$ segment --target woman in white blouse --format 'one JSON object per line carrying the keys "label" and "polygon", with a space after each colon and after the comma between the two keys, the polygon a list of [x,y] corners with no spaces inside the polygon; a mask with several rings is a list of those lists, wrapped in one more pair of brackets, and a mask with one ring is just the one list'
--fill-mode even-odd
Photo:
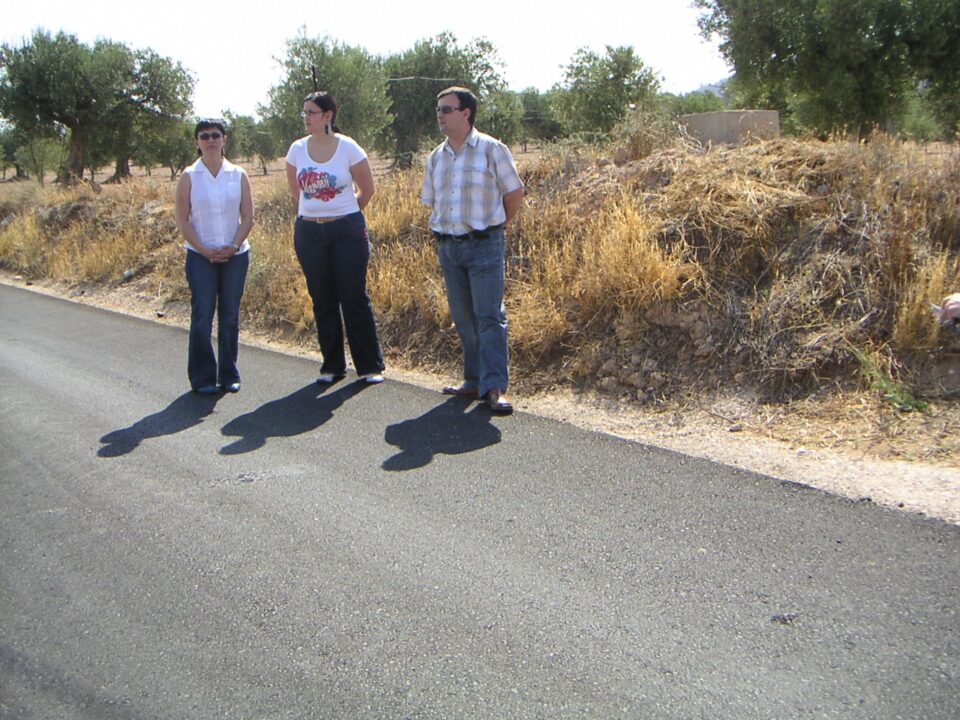
{"label": "woman in white blouse", "polygon": [[[208,396],[224,390],[233,393],[240,391],[240,375],[237,367],[240,305],[249,263],[249,245],[246,239],[254,223],[254,209],[251,190],[245,171],[223,158],[227,139],[225,122],[209,119],[197,123],[194,135],[200,158],[182,174],[176,189],[176,221],[186,246],[186,274],[191,293],[191,320],[188,355],[188,376],[193,391]],[[218,354],[214,354],[211,337],[214,314],[218,317]]]}
{"label": "woman in white blouse", "polygon": [[374,192],[374,180],[366,153],[353,139],[340,133],[336,123],[338,107],[333,96],[325,92],[314,92],[304,100],[302,116],[309,135],[292,143],[286,157],[286,169],[289,188],[299,207],[294,234],[295,249],[312,300],[319,344],[323,358],[317,383],[330,384],[347,374],[343,335],[345,330],[355,370],[362,381],[371,384],[382,382],[384,366],[371,304],[365,287],[370,248],[363,211]]}

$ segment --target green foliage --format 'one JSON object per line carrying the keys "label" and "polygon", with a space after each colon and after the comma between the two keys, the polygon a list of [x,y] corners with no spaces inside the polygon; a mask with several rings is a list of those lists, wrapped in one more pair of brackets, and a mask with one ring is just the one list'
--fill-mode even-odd
{"label": "green foliage", "polygon": [[521,102],[516,94],[508,91],[495,91],[485,97],[484,101],[478,108],[477,126],[485,132],[507,144],[514,144],[521,138],[523,109]]}
{"label": "green foliage", "polygon": [[899,124],[900,134],[906,138],[920,142],[926,142],[949,139],[949,131],[938,119],[938,114],[931,100],[931,94],[928,88],[919,88],[906,97],[905,112]]}
{"label": "green foliage", "polygon": [[960,55],[960,0],[913,0],[909,3],[910,19],[907,34],[910,61],[918,79],[927,87],[930,108],[937,122],[951,135],[960,131]]}
{"label": "green foliage", "polygon": [[0,114],[34,138],[59,136],[69,129],[69,156],[65,169],[70,177],[79,178],[87,164],[90,150],[103,156],[109,147],[121,171],[125,167],[138,137],[152,124],[184,115],[189,111],[193,80],[180,65],[149,50],[132,50],[123,45],[105,40],[98,41],[92,48],[80,43],[76,37],[62,33],[53,37],[39,29],[23,47],[3,46],[4,73],[0,80]]}
{"label": "green foliage", "polygon": [[556,91],[554,106],[566,131],[570,133],[596,132],[603,133],[609,132],[631,108],[643,111],[650,110],[655,104],[660,82],[635,54],[631,46],[615,47],[607,46],[605,55],[599,55],[585,48],[578,50],[567,67],[564,82]]}
{"label": "green foliage", "polygon": [[133,159],[145,168],[159,165],[168,168],[173,179],[197,158],[196,149],[193,134],[195,122],[187,120],[170,120],[166,123],[158,125],[139,145]]}
{"label": "green foliage", "polygon": [[[492,44],[485,40],[478,40],[465,47],[460,47],[452,33],[442,33],[434,38],[418,41],[413,48],[401,54],[388,57],[384,62],[384,69],[389,79],[388,91],[393,119],[389,128],[381,137],[377,147],[383,152],[392,154],[400,166],[408,168],[426,140],[439,140],[436,118],[436,94],[446,88],[455,85],[470,88],[479,98],[477,126],[488,133],[490,128],[480,126],[480,119],[484,117],[486,102],[493,101],[500,110],[491,113],[487,119],[500,124],[507,132],[514,132],[512,116],[515,110],[511,103],[502,99],[505,88],[498,57]],[[507,113],[498,118],[496,113],[502,110]]]}
{"label": "green foliage", "polygon": [[546,93],[541,93],[535,88],[527,88],[518,94],[523,109],[522,124],[522,132],[525,137],[542,141],[550,141],[558,139],[564,135],[563,129],[556,115],[553,101],[558,91],[550,91]]}
{"label": "green foliage", "polygon": [[277,134],[270,121],[266,120],[257,124],[255,131],[250,140],[250,149],[253,157],[257,158],[264,175],[268,174],[268,164],[279,156],[286,149],[277,139]]}
{"label": "green foliage", "polygon": [[725,110],[725,104],[723,98],[712,92],[704,90],[678,95],[668,94],[662,94],[659,98],[663,110],[669,117],[678,117],[684,115]]}
{"label": "green foliage", "polygon": [[17,159],[16,154],[16,150],[24,141],[23,135],[13,126],[7,125],[0,128],[0,169],[3,173],[2,177],[6,180],[6,173],[11,168],[15,170],[16,177],[24,177],[25,173],[24,169]]}
{"label": "green foliage", "polygon": [[33,138],[22,144],[15,151],[15,159],[17,164],[24,168],[37,180],[40,185],[44,184],[45,176],[47,172],[57,171],[65,159],[64,144],[60,140],[52,138]]}
{"label": "green foliage", "polygon": [[889,373],[863,352],[853,348],[852,352],[860,364],[860,369],[863,376],[870,384],[871,389],[879,393],[884,400],[901,412],[926,411],[929,407],[928,403],[915,397],[907,388],[893,380]]}
{"label": "green foliage", "polygon": [[283,146],[304,135],[303,123],[300,115],[305,97],[314,90],[313,71],[315,67],[318,89],[332,93],[339,103],[337,123],[344,133],[352,137],[363,146],[371,145],[391,120],[385,80],[380,61],[361,48],[344,45],[329,38],[310,39],[302,34],[287,43],[286,57],[280,61],[284,69],[284,76],[280,83],[270,89],[268,103],[258,108],[260,116],[269,121],[271,130]]}
{"label": "green foliage", "polygon": [[754,106],[778,109],[785,116],[784,127],[807,128],[821,135],[852,132],[864,136],[875,128],[892,129],[902,115],[919,80],[930,87],[930,104],[938,121],[952,130],[960,120],[960,42],[960,0],[795,0],[789,4],[776,0],[694,0],[701,10],[700,27],[705,36],[717,35],[722,39],[721,52],[735,69],[737,90]]}
{"label": "green foliage", "polygon": [[232,161],[243,158],[248,159],[254,155],[253,144],[257,129],[257,122],[252,116],[235,115],[227,110],[223,115],[227,125],[228,140],[225,149],[225,156]]}

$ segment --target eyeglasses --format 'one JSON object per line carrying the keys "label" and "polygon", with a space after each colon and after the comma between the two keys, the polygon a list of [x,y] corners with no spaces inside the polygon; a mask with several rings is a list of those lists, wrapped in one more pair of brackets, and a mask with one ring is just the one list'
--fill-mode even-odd
{"label": "eyeglasses", "polygon": [[221,139],[220,138],[224,136],[219,132],[214,132],[208,133],[204,132],[199,134],[197,138],[202,141]]}
{"label": "eyeglasses", "polygon": [[451,112],[464,110],[463,108],[444,105],[441,105],[436,108],[438,114],[450,114]]}
{"label": "eyeglasses", "polygon": [[319,111],[309,110],[307,111],[302,111],[300,115],[302,118],[306,118],[308,115],[312,117],[316,115],[321,115],[326,111]]}

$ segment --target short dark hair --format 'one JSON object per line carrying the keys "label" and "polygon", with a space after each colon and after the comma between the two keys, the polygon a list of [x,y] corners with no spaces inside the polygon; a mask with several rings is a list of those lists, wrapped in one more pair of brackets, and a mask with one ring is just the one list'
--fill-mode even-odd
{"label": "short dark hair", "polygon": [[478,106],[478,100],[475,94],[470,90],[464,87],[458,86],[453,86],[439,92],[436,96],[437,100],[447,95],[454,94],[458,97],[458,101],[461,109],[470,109],[469,123],[473,128]]}
{"label": "short dark hair", "polygon": [[339,110],[337,100],[331,93],[324,91],[317,91],[307,95],[304,99],[304,102],[311,102],[320,108],[324,112],[331,111],[333,115],[331,122],[331,129],[335,132],[341,132],[336,122],[337,115]]}
{"label": "short dark hair", "polygon": [[203,130],[216,129],[220,131],[225,137],[227,133],[225,120],[216,118],[207,118],[201,119],[196,123],[194,134],[195,140]]}
{"label": "short dark hair", "polygon": [[[195,141],[199,135],[203,130],[218,129],[225,138],[227,134],[226,129],[226,124],[224,120],[219,118],[207,118],[201,119],[196,123],[194,134]],[[198,146],[197,153],[198,156],[202,156],[202,152]]]}

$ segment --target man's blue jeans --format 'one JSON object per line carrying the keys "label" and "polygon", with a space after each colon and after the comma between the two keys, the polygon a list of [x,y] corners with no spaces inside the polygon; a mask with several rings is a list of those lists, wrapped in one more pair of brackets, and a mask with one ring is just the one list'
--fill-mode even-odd
{"label": "man's blue jeans", "polygon": [[[225,263],[211,263],[196,251],[186,251],[186,275],[191,292],[191,320],[188,355],[188,378],[193,389],[219,384],[223,386],[240,381],[237,359],[238,355],[240,306],[249,264],[249,252],[234,255]],[[211,337],[214,314],[218,317],[218,354],[214,355]]]}
{"label": "man's blue jeans", "polygon": [[343,375],[346,370],[344,339],[344,326],[355,370],[359,375],[383,372],[384,363],[380,349],[372,306],[367,293],[366,282],[370,248],[364,216],[360,211],[330,222],[316,223],[297,219],[294,232],[294,245],[312,301],[319,345],[323,359],[320,372],[324,374]]}
{"label": "man's blue jeans", "polygon": [[444,240],[439,244],[438,255],[444,279],[450,312],[462,344],[464,365],[464,387],[477,389],[481,397],[492,389],[507,390],[509,378],[508,365],[508,326],[503,299],[504,295],[504,235],[502,229],[489,230],[489,239]]}

